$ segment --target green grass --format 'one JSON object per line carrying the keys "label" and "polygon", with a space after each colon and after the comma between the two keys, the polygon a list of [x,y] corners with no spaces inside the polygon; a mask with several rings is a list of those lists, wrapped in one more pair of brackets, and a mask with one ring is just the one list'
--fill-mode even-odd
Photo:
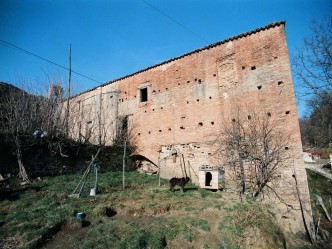
{"label": "green grass", "polygon": [[242,248],[244,241],[243,243],[244,238],[249,241],[254,242],[257,237],[260,237],[265,243],[267,247],[272,247],[272,245],[278,245],[282,246],[282,241],[284,237],[282,230],[278,227],[275,220],[273,216],[264,211],[261,206],[256,203],[246,203],[242,204],[236,204],[231,208],[227,209],[227,214],[220,223],[218,230],[221,236],[222,243],[220,244],[226,248]]}
{"label": "green grass", "polygon": [[[158,177],[145,175],[134,172],[125,173],[126,189],[122,191],[122,172],[109,172],[99,174],[97,197],[89,197],[89,191],[94,185],[94,176],[88,179],[81,198],[77,199],[68,197],[80,180],[80,174],[49,177],[28,186],[21,186],[16,189],[16,198],[6,198],[1,201],[0,210],[0,248],[11,245],[15,248],[39,248],[47,238],[55,234],[61,229],[65,231],[64,238],[58,243],[65,243],[70,248],[163,248],[170,243],[186,243],[194,248],[197,240],[203,240],[202,245],[221,248],[226,244],[232,246],[241,245],[241,241],[233,238],[241,237],[245,232],[245,228],[241,229],[241,212],[248,213],[252,206],[237,206],[224,210],[226,198],[222,194],[196,188],[192,185],[188,186],[185,192],[177,191],[173,192],[169,191],[168,181],[162,180],[160,188],[158,184]],[[82,222],[76,219],[73,214],[78,211],[86,213],[90,225],[82,229]],[[221,220],[223,213],[228,215],[222,221],[219,231],[213,230],[209,222],[216,219]],[[260,222],[265,222],[266,216],[256,222],[252,219],[246,222],[246,226],[260,226]],[[223,235],[219,237],[219,244],[210,244],[209,236],[218,236],[218,233]],[[208,207],[208,212],[215,212],[210,221],[202,217]],[[113,217],[106,217],[106,208],[114,210],[118,213]],[[266,226],[267,230],[272,228]]]}
{"label": "green grass", "polygon": [[40,244],[44,237],[55,232],[54,228],[60,229],[62,224],[66,223],[74,227],[80,227],[81,223],[73,215],[75,211],[85,212],[91,224],[86,235],[88,239],[81,240],[74,235],[70,242],[80,248],[91,248],[98,244],[102,248],[112,245],[116,248],[143,248],[148,246],[152,248],[164,248],[166,238],[173,239],[187,229],[186,225],[181,224],[179,220],[170,218],[153,217],[146,223],[137,224],[133,222],[117,220],[112,221],[102,214],[106,207],[121,211],[123,215],[155,215],[166,213],[173,209],[186,208],[185,201],[190,202],[194,205],[195,201],[193,197],[196,193],[182,193],[178,191],[171,193],[166,187],[167,181],[162,180],[162,188],[158,188],[158,178],[154,176],[148,176],[134,172],[126,173],[126,189],[122,192],[122,172],[111,172],[99,174],[98,193],[96,198],[88,196],[89,190],[94,184],[94,178],[90,176],[80,199],[67,197],[73,191],[80,179],[81,175],[67,175],[55,177],[48,177],[37,183],[16,189],[17,200],[5,199],[1,201],[0,214],[0,221],[2,225],[0,229],[0,243],[11,237],[15,238],[23,248],[33,248]]}
{"label": "green grass", "polygon": [[332,213],[332,181],[321,175],[311,170],[307,170],[308,182],[312,205],[314,213],[322,213],[323,215],[323,211],[321,207],[316,205],[317,195],[321,197],[323,200],[325,206],[330,214]]}

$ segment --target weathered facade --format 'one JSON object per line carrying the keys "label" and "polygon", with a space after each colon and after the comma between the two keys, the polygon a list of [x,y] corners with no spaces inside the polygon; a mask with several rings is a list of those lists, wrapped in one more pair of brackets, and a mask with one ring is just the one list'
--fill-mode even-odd
{"label": "weathered facade", "polygon": [[[294,155],[293,168],[301,182],[303,194],[307,194],[306,174],[304,169],[300,133],[284,28],[285,22],[276,22],[249,32],[238,35],[180,56],[84,92],[70,99],[70,125],[73,138],[80,139],[84,138],[96,143],[111,145],[125,119],[131,141],[137,146],[136,154],[148,160],[152,164],[161,166],[161,177],[168,178],[183,175],[183,163],[187,168],[193,181],[198,183],[198,168],[204,164],[216,164],[212,159],[214,149],[213,143],[224,122],[232,119],[236,109],[268,113],[274,118],[284,120],[284,129],[292,133],[290,146]],[[289,170],[286,174],[290,177],[291,173]]]}

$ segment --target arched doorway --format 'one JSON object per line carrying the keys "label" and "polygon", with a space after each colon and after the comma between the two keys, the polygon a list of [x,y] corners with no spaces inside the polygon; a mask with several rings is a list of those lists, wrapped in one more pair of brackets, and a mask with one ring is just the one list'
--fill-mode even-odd
{"label": "arched doorway", "polygon": [[212,176],[211,172],[206,172],[205,179],[205,186],[211,186]]}

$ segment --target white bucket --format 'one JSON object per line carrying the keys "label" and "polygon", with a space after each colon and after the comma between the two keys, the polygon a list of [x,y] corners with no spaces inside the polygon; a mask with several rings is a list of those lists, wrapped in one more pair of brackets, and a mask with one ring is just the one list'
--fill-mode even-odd
{"label": "white bucket", "polygon": [[90,196],[96,196],[96,188],[92,188],[90,191]]}

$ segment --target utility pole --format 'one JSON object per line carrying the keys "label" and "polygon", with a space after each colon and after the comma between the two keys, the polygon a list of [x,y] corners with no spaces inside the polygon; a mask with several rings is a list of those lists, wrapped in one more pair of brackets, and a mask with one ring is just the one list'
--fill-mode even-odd
{"label": "utility pole", "polygon": [[68,90],[67,106],[66,113],[66,134],[68,137],[69,133],[69,105],[71,82],[71,45],[70,43],[69,50],[69,72],[68,87],[67,92]]}

